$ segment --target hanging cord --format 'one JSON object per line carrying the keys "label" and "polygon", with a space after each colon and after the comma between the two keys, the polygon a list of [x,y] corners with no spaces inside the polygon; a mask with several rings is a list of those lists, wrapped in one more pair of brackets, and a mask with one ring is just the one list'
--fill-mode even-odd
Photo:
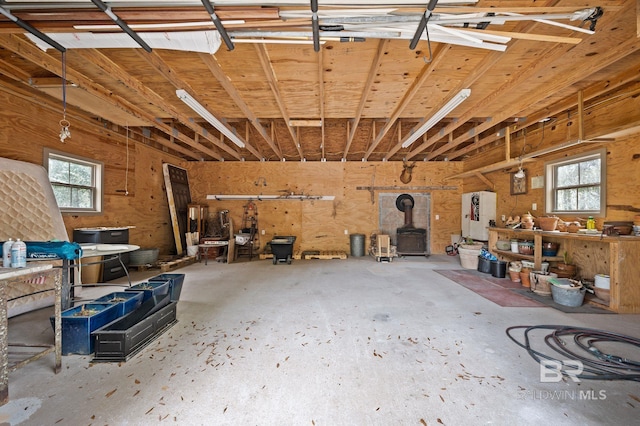
{"label": "hanging cord", "polygon": [[423,61],[427,64],[431,63],[433,59],[431,46],[429,33],[428,26],[425,27],[425,31],[427,38],[427,44],[429,53],[429,57],[428,61],[427,58],[423,56]]}
{"label": "hanging cord", "polygon": [[129,192],[128,191],[128,184],[129,162],[129,133],[128,122],[126,125],[126,160],[125,181],[125,196],[128,196]]}
{"label": "hanging cord", "polygon": [[[552,362],[559,368],[558,372],[567,377],[574,377],[579,379],[640,381],[640,361],[631,359],[627,357],[603,352],[604,348],[598,348],[596,344],[605,343],[609,348],[612,344],[625,345],[628,353],[631,349],[640,350],[640,339],[616,333],[594,329],[559,325],[538,325],[536,326],[513,326],[506,329],[506,333],[511,340],[528,352],[531,357],[539,363],[544,359]],[[530,333],[536,330],[546,330],[550,332],[544,337],[544,341],[550,349],[560,355],[560,360],[533,348]],[[579,374],[571,374],[572,370],[566,369],[567,361],[576,361],[583,367]],[[512,335],[515,329],[523,330],[522,341]],[[551,368],[548,364],[544,364],[545,368]],[[568,345],[573,340],[573,346]]]}
{"label": "hanging cord", "polygon": [[61,128],[59,136],[60,138],[60,142],[64,143],[66,139],[71,137],[70,129],[70,122],[66,118],[66,56],[66,52],[62,52],[62,90],[63,112],[63,117],[59,124]]}

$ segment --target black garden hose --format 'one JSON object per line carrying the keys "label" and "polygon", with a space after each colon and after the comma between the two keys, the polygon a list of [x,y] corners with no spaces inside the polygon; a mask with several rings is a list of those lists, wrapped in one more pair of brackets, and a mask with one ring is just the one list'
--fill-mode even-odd
{"label": "black garden hose", "polygon": [[[640,339],[612,332],[594,329],[559,325],[537,325],[535,326],[513,326],[506,329],[507,336],[518,345],[526,350],[533,359],[540,363],[544,360],[552,361],[556,366],[563,366],[567,361],[580,362],[583,367],[581,374],[572,374],[568,370],[560,369],[559,372],[568,377],[574,377],[580,379],[603,380],[621,380],[640,381],[640,361],[604,352],[597,346],[602,343],[625,344],[636,350],[640,350]],[[544,338],[546,345],[560,355],[560,359],[553,357],[533,348],[530,333],[537,330],[546,330],[550,331]],[[518,340],[512,333],[517,329],[523,330],[523,341]],[[576,347],[568,346],[571,340]]]}

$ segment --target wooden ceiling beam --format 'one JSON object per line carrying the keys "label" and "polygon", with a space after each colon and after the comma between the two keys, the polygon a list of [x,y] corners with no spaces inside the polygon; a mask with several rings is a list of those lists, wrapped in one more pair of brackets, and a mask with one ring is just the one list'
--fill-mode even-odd
{"label": "wooden ceiling beam", "polygon": [[[605,81],[599,81],[583,90],[583,98],[585,102],[611,92],[635,80],[640,73],[640,68],[636,67],[631,67],[609,78]],[[548,117],[552,117],[564,113],[569,110],[576,107],[576,99],[572,96],[562,101],[553,104],[552,108],[547,108],[527,118],[523,123],[519,123],[518,129],[527,128],[538,125],[540,121]],[[493,132],[476,142],[455,151],[451,151],[447,153],[449,160],[454,160],[506,136],[505,132],[506,128],[497,132]]]}
{"label": "wooden ceiling beam", "polygon": [[301,160],[305,158],[299,141],[292,125],[290,116],[286,107],[282,96],[279,90],[277,78],[270,59],[266,46],[263,44],[256,44],[255,48],[264,73],[286,125],[288,131],[297,150]]}
{"label": "wooden ceiling beam", "polygon": [[468,153],[479,149],[489,144],[505,137],[505,133],[508,127],[498,132],[492,133],[485,137],[480,139],[469,145],[459,149],[455,151],[447,152],[447,156],[450,161],[454,160]]}
{"label": "wooden ceiling beam", "polygon": [[[226,74],[224,72],[216,59],[213,55],[202,53],[198,55],[236,104],[267,143],[279,160],[282,160],[282,154],[271,138],[269,134],[260,122],[258,116],[253,112],[242,98],[240,94]],[[246,148],[253,152],[257,151],[245,140]]]}
{"label": "wooden ceiling beam", "polygon": [[[599,55],[598,61],[593,63],[591,66],[575,67],[571,70],[565,73],[559,74],[557,79],[551,83],[545,86],[545,93],[533,92],[526,95],[518,100],[518,106],[514,108],[505,107],[502,113],[493,118],[495,122],[501,122],[513,114],[515,108],[519,108],[522,112],[526,107],[524,106],[535,104],[541,99],[547,97],[547,93],[555,93],[584,78],[584,72],[588,69],[590,73],[595,73],[634,52],[640,50],[637,40],[629,40],[620,45],[618,49],[612,49],[602,55]],[[532,75],[540,70],[540,65],[548,66],[548,62],[553,62],[553,60],[539,60],[531,67],[531,71],[521,73],[516,81],[508,83],[489,96],[486,100],[487,101],[510,89],[516,84],[524,78],[531,78]],[[433,153],[429,155],[430,159],[459,145],[469,140],[470,136],[466,133],[454,139],[451,143],[440,148]],[[476,132],[480,133],[489,129],[496,124],[492,123],[486,123],[480,125],[476,128]],[[548,56],[555,59],[555,55],[551,54]],[[466,118],[466,113],[462,118]]]}
{"label": "wooden ceiling beam", "polygon": [[[166,79],[177,89],[183,89],[192,94],[196,92],[193,89],[184,79],[180,78],[177,72],[172,68],[160,57],[156,51],[149,53],[143,52],[136,48],[135,52],[143,59],[158,73]],[[246,148],[260,160],[263,156],[253,148],[250,144],[246,143]],[[225,151],[229,152],[226,148]]]}
{"label": "wooden ceiling beam", "polygon": [[[179,22],[198,21],[210,21],[210,16],[202,6],[190,7],[139,7],[133,8],[114,5],[112,9],[120,18],[131,23],[143,22],[147,23],[157,21]],[[72,23],[80,21],[88,21],[112,23],[112,21],[95,8],[77,8],[62,9],[58,8],[54,10],[34,8],[30,10],[13,10],[12,14],[32,24],[36,24],[44,22],[67,22]],[[244,6],[240,7],[216,6],[216,15],[222,20],[244,20],[248,19],[271,20],[279,19],[279,8],[266,6]]]}
{"label": "wooden ceiling beam", "polygon": [[[463,118],[459,116],[457,120],[453,120],[430,139],[412,150],[407,155],[407,159],[411,159],[428,148],[446,137],[456,129],[465,123],[465,119],[468,115],[468,120],[473,119],[473,114],[476,108],[469,108]],[[452,92],[456,92],[466,87],[470,87],[494,66],[502,57],[502,52],[490,52],[483,60],[480,65],[473,70]]]}
{"label": "wooden ceiling beam", "polygon": [[342,159],[345,161],[363,113],[369,95],[382,61],[384,54],[388,47],[390,39],[379,40],[377,50],[370,68],[369,73],[360,97],[360,101],[356,111],[355,117],[351,121],[350,126],[351,126]]}
{"label": "wooden ceiling beam", "polygon": [[[9,84],[5,81],[0,81],[0,90],[25,100],[42,108],[55,112],[62,112],[62,107],[59,101],[47,96],[42,96],[38,90],[27,85]],[[73,123],[74,127],[78,127],[80,122],[82,126],[82,130],[103,137],[113,138],[113,134],[123,140],[127,137],[119,133],[115,133],[105,128],[104,123],[87,117],[87,113],[79,108],[69,105],[66,111],[67,119]],[[183,147],[165,139],[154,138],[148,137],[149,140],[170,149],[187,157],[200,160],[200,156],[196,155],[194,151]],[[130,128],[130,131],[135,132],[134,128]]]}
{"label": "wooden ceiling beam", "polygon": [[18,67],[14,66],[14,65],[3,60],[0,60],[0,74],[3,74],[15,80],[27,82],[31,79],[31,75]]}
{"label": "wooden ceiling beam", "polygon": [[[148,123],[150,127],[155,127],[169,135],[175,135],[175,131],[171,127],[160,122],[152,115],[134,105],[130,102],[91,80],[79,72],[67,66],[66,71],[66,78],[73,82],[79,87],[109,104],[140,120]],[[62,62],[39,49],[33,44],[15,35],[0,35],[0,45],[9,50],[54,74],[62,76]],[[185,135],[178,133],[177,138],[182,142],[197,150],[217,159],[221,159],[220,155],[201,145],[197,144]]]}
{"label": "wooden ceiling beam", "polygon": [[[573,67],[562,73],[558,73],[556,79],[545,86],[545,92],[533,91],[519,98],[515,106],[505,106],[500,114],[493,117],[493,122],[488,122],[477,127],[475,132],[480,133],[489,129],[497,123],[501,122],[509,117],[525,111],[529,107],[550,96],[583,79],[587,70],[590,74],[594,74],[631,54],[640,50],[640,46],[635,38],[621,42],[616,49],[611,49],[599,55],[594,59],[586,57],[591,62],[580,67]],[[513,89],[522,82],[532,78],[537,74],[550,67],[567,48],[562,45],[556,45],[545,52],[539,60],[532,62],[531,66],[518,74],[484,99],[471,106],[459,119],[458,123],[452,123],[444,128],[444,133],[451,133],[473,115],[473,106],[481,104],[495,102],[504,94]],[[431,159],[438,155],[444,153],[469,140],[473,135],[464,134],[459,136],[449,143],[430,154],[427,158]],[[584,55],[577,46],[570,53],[577,55]],[[618,19],[610,19],[610,25],[617,25]],[[573,63],[565,54],[563,58],[568,63]],[[606,33],[611,27],[599,30]]]}
{"label": "wooden ceiling beam", "polygon": [[[411,159],[448,135],[473,118],[478,107],[488,102],[492,102],[505,91],[515,86],[514,80],[522,81],[514,78],[502,86],[512,83],[502,91],[502,87],[492,93],[488,96],[472,105],[467,102],[464,105],[466,111],[455,120],[440,130],[439,134],[414,149],[407,155],[407,159]],[[503,58],[503,52],[492,52],[483,59],[480,65],[473,70],[457,87],[455,90],[460,90],[466,87],[470,87],[490,70],[499,61]],[[516,31],[526,33],[535,27],[535,23],[524,22],[517,24]],[[436,151],[441,153],[451,149],[454,142],[451,138],[450,141],[442,147]],[[553,7],[557,2],[557,0],[547,0],[545,7]],[[560,47],[550,47],[543,57],[550,57],[549,52],[553,49],[560,50]],[[523,41],[517,39],[511,43],[511,48]],[[434,153],[430,153],[429,157],[434,158]],[[498,119],[492,122],[498,122]]]}
{"label": "wooden ceiling beam", "polygon": [[[446,44],[437,48],[433,54],[432,60],[423,66],[420,72],[409,87],[389,118],[387,122],[377,135],[374,141],[365,154],[364,159],[368,158],[392,127],[419,91],[420,88],[432,73],[446,57],[446,54],[451,46]],[[402,143],[398,143],[384,158],[388,161],[393,154],[401,148]]]}
{"label": "wooden ceiling beam", "polygon": [[[182,124],[192,130],[197,135],[204,138],[219,148],[225,151],[234,157],[239,160],[240,158],[237,152],[233,150],[201,126],[198,125],[186,115],[177,110],[174,106],[123,69],[106,56],[95,49],[78,49],[75,54],[88,61],[98,66],[135,93],[136,96],[142,98],[147,102],[160,108],[176,119]],[[221,158],[218,153],[210,150],[203,145],[206,150],[205,152],[220,160]],[[198,147],[202,144],[198,141],[193,141]]]}
{"label": "wooden ceiling beam", "polygon": [[477,32],[483,34],[489,34],[517,39],[536,41],[571,44],[579,44],[584,39],[576,37],[564,37],[541,34],[518,32],[499,31],[474,29],[475,28],[465,28],[465,31],[470,32]]}

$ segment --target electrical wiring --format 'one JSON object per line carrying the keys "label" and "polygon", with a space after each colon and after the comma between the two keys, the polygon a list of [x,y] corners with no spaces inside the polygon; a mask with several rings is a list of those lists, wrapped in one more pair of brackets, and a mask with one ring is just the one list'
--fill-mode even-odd
{"label": "electrical wiring", "polygon": [[[589,380],[619,380],[640,381],[640,361],[631,359],[627,356],[609,353],[602,347],[606,345],[622,345],[633,350],[640,352],[640,339],[616,333],[595,329],[558,325],[544,325],[528,326],[520,325],[506,328],[506,335],[519,346],[526,350],[533,359],[540,363],[544,360],[551,361],[554,366],[561,366],[558,370],[563,376]],[[531,334],[540,330],[548,331],[543,340],[547,347],[561,356],[558,358],[533,347]],[[566,366],[575,366],[577,361],[583,367],[578,375],[564,368]],[[517,330],[523,330],[522,340],[517,339],[513,333]],[[548,364],[544,364],[546,368],[551,368]]]}

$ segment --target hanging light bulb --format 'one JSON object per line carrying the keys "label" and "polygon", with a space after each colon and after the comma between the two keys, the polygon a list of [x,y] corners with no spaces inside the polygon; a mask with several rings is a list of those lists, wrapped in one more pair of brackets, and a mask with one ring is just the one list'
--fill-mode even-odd
{"label": "hanging light bulb", "polygon": [[524,170],[523,170],[521,165],[520,164],[519,169],[514,175],[514,177],[519,178],[517,179],[522,179],[526,177]]}

